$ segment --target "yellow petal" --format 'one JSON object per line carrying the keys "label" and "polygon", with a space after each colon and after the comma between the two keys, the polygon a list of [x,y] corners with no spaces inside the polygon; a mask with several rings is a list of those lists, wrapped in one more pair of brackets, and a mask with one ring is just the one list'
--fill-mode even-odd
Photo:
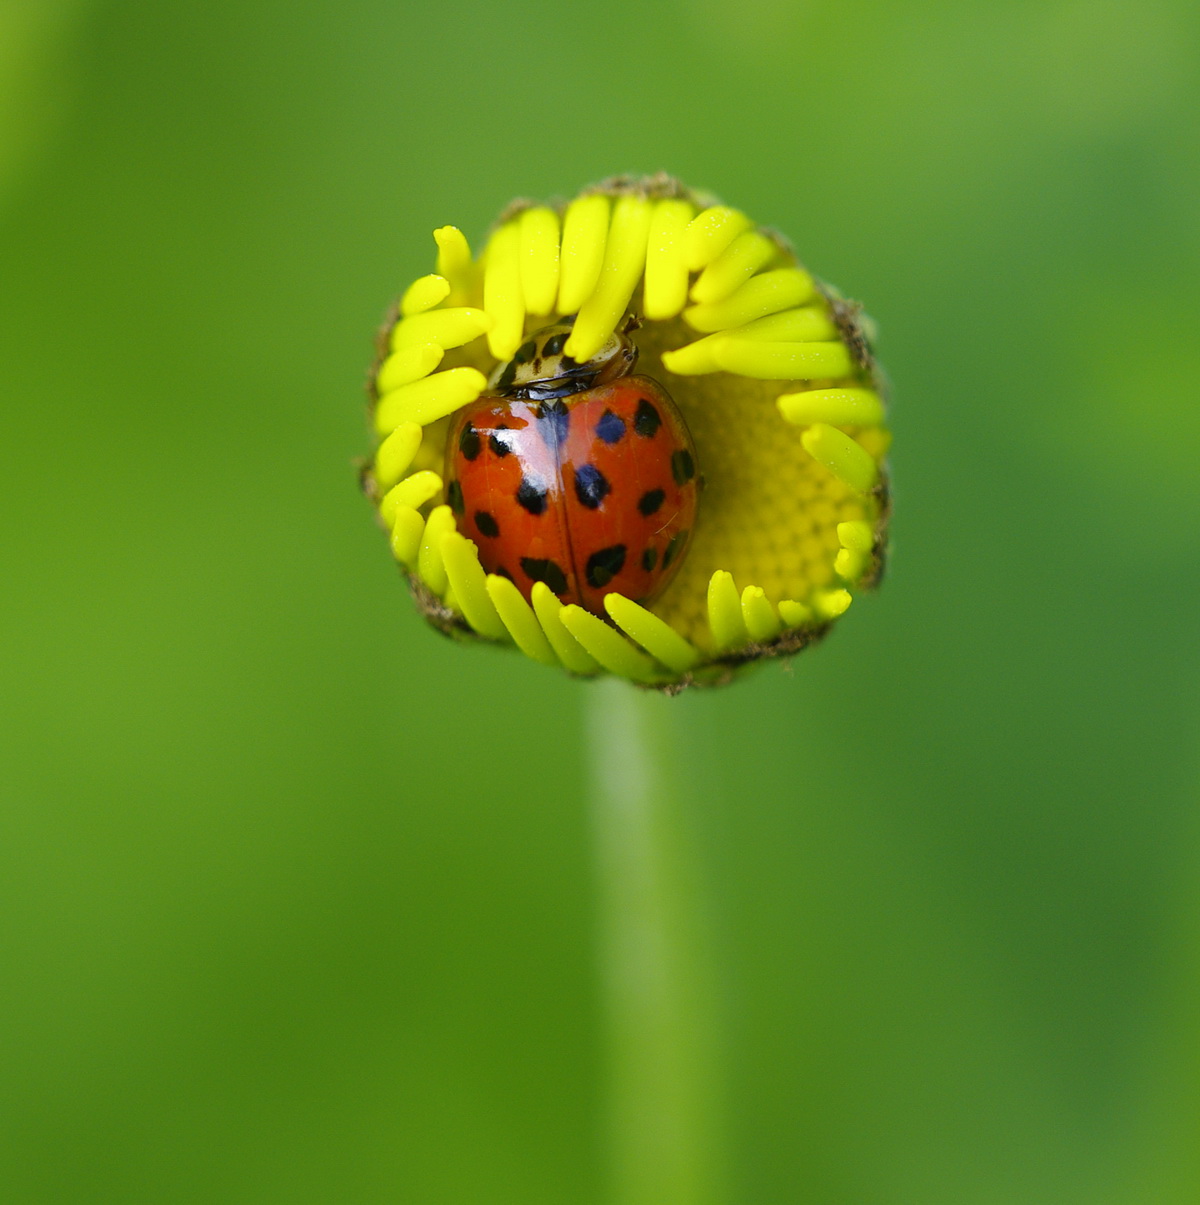
{"label": "yellow petal", "polygon": [[527,311],[532,315],[543,316],[550,314],[554,307],[558,292],[560,265],[559,219],[554,211],[546,207],[534,207],[523,212],[519,218],[519,265],[522,290]]}
{"label": "yellow petal", "polygon": [[625,314],[633,291],[642,276],[653,204],[641,196],[621,196],[615,205],[605,251],[604,264],[594,290],[582,303],[571,334],[564,348],[565,353],[580,361],[588,360],[597,352]]}
{"label": "yellow petal", "polygon": [[436,473],[428,470],[424,470],[413,474],[400,482],[387,492],[381,500],[379,506],[380,514],[387,526],[392,527],[397,507],[418,508],[439,494],[442,488],[442,478]]}
{"label": "yellow petal", "polygon": [[405,292],[401,300],[400,309],[402,315],[409,316],[424,312],[441,303],[449,294],[451,290],[450,282],[443,276],[431,274],[417,279]]}
{"label": "yellow petal", "polygon": [[582,646],[564,625],[561,616],[563,608],[560,601],[543,582],[535,582],[532,591],[532,603],[537,618],[549,643],[558,657],[569,671],[582,675],[590,675],[600,672],[601,666]]}
{"label": "yellow petal", "polygon": [[707,593],[707,605],[710,628],[717,652],[725,652],[746,644],[749,640],[749,633],[745,624],[739,596],[732,575],[725,571],[717,570],[711,577]]}
{"label": "yellow petal", "polygon": [[375,428],[380,435],[388,435],[402,423],[409,422],[424,426],[447,415],[476,399],[486,386],[486,378],[477,369],[461,367],[439,372],[390,392],[379,400],[375,415]]}
{"label": "yellow petal", "polygon": [[496,575],[487,575],[486,588],[499,616],[518,648],[530,658],[550,666],[558,666],[562,664],[550,644],[535,614],[518,589],[509,579]]}
{"label": "yellow petal", "polygon": [[480,565],[477,548],[471,540],[454,531],[441,537],[441,555],[449,583],[465,619],[477,633],[494,640],[507,640],[507,632],[487,590],[485,575]]}
{"label": "yellow petal", "polygon": [[818,389],[782,395],[777,399],[778,408],[785,419],[797,425],[810,425],[816,422],[823,422],[835,426],[874,426],[882,422],[884,417],[883,404],[877,393],[868,389],[847,388],[843,389]]}
{"label": "yellow petal", "polygon": [[577,605],[571,604],[563,607],[560,616],[563,625],[601,666],[614,675],[642,682],[652,682],[664,676],[653,661],[634,647],[629,641],[598,618]]}
{"label": "yellow petal", "polygon": [[803,304],[815,294],[815,286],[810,275],[801,269],[783,268],[764,272],[750,279],[730,296],[719,302],[693,306],[683,311],[684,320],[696,330],[707,333],[728,329]]}
{"label": "yellow petal", "polygon": [[561,251],[558,311],[562,314],[576,313],[594,289],[603,266],[609,221],[610,200],[601,194],[574,199],[567,207],[564,217]]}
{"label": "yellow petal", "polygon": [[648,238],[643,293],[644,315],[649,320],[661,320],[677,316],[686,304],[688,287],[688,269],[685,232],[694,210],[689,202],[675,199],[658,201],[653,213]]}
{"label": "yellow petal", "polygon": [[845,433],[824,423],[817,423],[804,432],[801,437],[805,449],[819,462],[823,464],[838,478],[852,488],[860,492],[868,492],[874,485],[878,476],[878,468],[870,455]]}
{"label": "yellow petal", "polygon": [[613,593],[605,596],[604,603],[606,611],[618,626],[633,640],[659,661],[677,673],[685,673],[701,661],[699,652],[670,626],[645,608],[620,594]]}
{"label": "yellow petal", "polygon": [[525,308],[519,267],[519,228],[516,222],[508,222],[495,231],[488,245],[484,268],[484,308],[492,323],[488,336],[489,349],[496,360],[507,361],[515,354],[523,338]]}

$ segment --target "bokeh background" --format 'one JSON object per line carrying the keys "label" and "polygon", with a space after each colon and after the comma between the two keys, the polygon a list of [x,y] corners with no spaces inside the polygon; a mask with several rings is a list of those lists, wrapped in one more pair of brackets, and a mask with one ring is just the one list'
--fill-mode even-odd
{"label": "bokeh background", "polygon": [[0,516],[3,534],[0,792],[0,1196],[16,1205],[217,1203],[603,1203],[604,1042],[582,732],[591,689],[516,656],[454,647],[421,625],[356,486],[352,460],[367,448],[362,382],[376,325],[399,288],[432,265],[432,228],[452,221],[476,241],[510,197],[563,195],[613,172],[668,170],[790,233],[810,268],[870,305],[894,386],[896,517],[890,579],[821,647],[724,690],[674,701],[675,762],[714,914],[732,1202],[742,1205],[1192,1205],[1200,1199],[1200,856],[1197,657],[1200,265],[1200,13],[1184,0],[845,0],[411,4],[394,0],[6,0],[0,7]]}

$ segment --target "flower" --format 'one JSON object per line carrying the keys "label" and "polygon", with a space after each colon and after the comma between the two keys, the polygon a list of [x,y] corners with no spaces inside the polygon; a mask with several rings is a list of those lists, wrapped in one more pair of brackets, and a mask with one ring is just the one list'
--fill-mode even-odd
{"label": "flower", "polygon": [[[514,202],[499,218],[478,261],[455,226],[436,229],[437,270],[410,285],[384,327],[369,385],[377,450],[361,478],[422,611],[434,626],[451,636],[513,645],[538,661],[587,676],[606,672],[669,691],[728,680],[738,667],[763,658],[793,654],[825,635],[859,592],[879,583],[889,514],[883,381],[870,347],[871,324],[859,307],[808,274],[783,238],[740,213],[660,175],[608,179],[561,206]],[[591,612],[541,581],[484,572],[477,545],[460,530],[446,480],[447,436],[454,413],[479,398],[532,334],[565,318],[573,323],[563,353],[584,364],[615,334],[629,329],[638,354],[637,371],[665,388],[691,432],[703,486],[688,551],[661,595],[639,602],[613,591]]]}

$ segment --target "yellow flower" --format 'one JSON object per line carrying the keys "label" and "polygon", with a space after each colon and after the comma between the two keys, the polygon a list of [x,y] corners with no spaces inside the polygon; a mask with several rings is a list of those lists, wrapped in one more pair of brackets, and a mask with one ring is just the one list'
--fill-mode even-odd
{"label": "yellow flower", "polygon": [[[516,202],[502,215],[477,261],[458,228],[436,229],[437,270],[410,285],[382,333],[370,385],[377,450],[362,479],[425,617],[446,634],[515,646],[530,657],[580,675],[608,673],[667,690],[726,681],[738,667],[761,658],[793,654],[827,633],[858,591],[876,585],[882,572],[888,510],[883,389],[860,308],[809,275],[781,236],[756,226],[749,217],[661,176],[609,179],[562,206]],[[484,573],[475,544],[460,531],[444,485],[447,433],[453,413],[478,399],[499,367],[512,360],[529,335],[571,315],[576,318],[563,354],[587,363],[615,333],[631,328],[639,372],[665,388],[690,429],[704,486],[688,551],[662,595],[643,605],[616,592],[604,596],[602,617],[554,595],[546,584]]]}

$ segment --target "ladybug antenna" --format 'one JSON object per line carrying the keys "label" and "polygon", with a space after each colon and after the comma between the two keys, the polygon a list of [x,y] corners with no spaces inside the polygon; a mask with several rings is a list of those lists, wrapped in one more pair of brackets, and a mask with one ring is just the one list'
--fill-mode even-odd
{"label": "ladybug antenna", "polygon": [[622,327],[622,333],[627,335],[639,329],[643,324],[643,319],[631,312],[626,318]]}

